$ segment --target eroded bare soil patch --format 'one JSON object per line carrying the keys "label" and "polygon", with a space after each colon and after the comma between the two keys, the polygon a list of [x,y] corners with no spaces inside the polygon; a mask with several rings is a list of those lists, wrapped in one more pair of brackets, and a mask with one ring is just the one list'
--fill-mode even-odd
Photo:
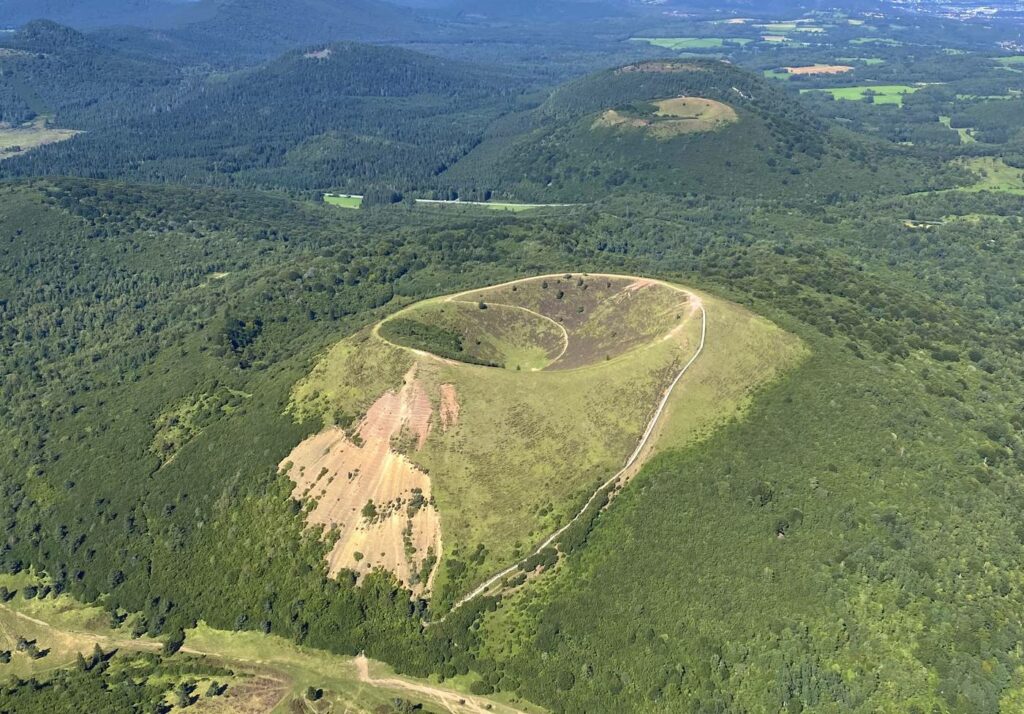
{"label": "eroded bare soil patch", "polygon": [[[441,549],[441,524],[432,495],[430,478],[405,456],[422,447],[435,423],[435,412],[430,398],[414,367],[406,375],[402,388],[384,393],[370,408],[351,437],[340,427],[331,427],[299,444],[280,466],[294,482],[293,498],[315,503],[306,520],[338,535],[327,560],[332,576],[346,568],[362,574],[379,567],[390,571],[416,592],[422,592]],[[454,387],[447,385],[440,389],[440,425],[444,430],[457,423],[459,407]]]}

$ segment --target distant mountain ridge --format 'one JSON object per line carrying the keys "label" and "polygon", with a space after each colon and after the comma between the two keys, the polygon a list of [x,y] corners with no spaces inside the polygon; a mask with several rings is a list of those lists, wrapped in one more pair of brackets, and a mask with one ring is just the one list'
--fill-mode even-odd
{"label": "distant mountain ridge", "polygon": [[[456,191],[491,192],[502,197],[532,201],[590,201],[620,190],[676,194],[686,193],[749,196],[805,196],[827,192],[907,191],[921,179],[913,170],[887,174],[886,184],[876,180],[851,153],[869,151],[855,135],[839,139],[830,127],[809,114],[794,98],[752,73],[723,61],[689,59],[645,61],[598,72],[563,85],[535,110],[507,118],[491,127],[481,144],[440,178]],[[735,121],[715,121],[691,131],[684,124],[700,120],[677,116],[675,131],[665,131],[667,118],[658,106],[664,101],[701,98],[717,104],[719,113],[735,112]],[[706,102],[692,101],[691,106],[713,106]],[[914,161],[902,160],[901,167],[914,166]],[[880,154],[876,160],[883,162],[893,157]]]}
{"label": "distant mountain ridge", "polygon": [[46,148],[4,163],[3,170],[16,174],[66,174],[177,182],[204,182],[299,189],[352,188],[361,192],[369,186],[414,186],[445,170],[475,146],[487,125],[509,109],[518,91],[515,77],[398,48],[351,43],[329,43],[290,52],[265,65],[208,80],[167,105],[137,114],[130,120],[95,129],[60,148]]}
{"label": "distant mountain ridge", "polygon": [[201,19],[211,8],[210,0],[0,0],[0,26],[17,27],[34,20],[45,19],[84,29],[118,25],[134,25],[148,27],[167,27]]}

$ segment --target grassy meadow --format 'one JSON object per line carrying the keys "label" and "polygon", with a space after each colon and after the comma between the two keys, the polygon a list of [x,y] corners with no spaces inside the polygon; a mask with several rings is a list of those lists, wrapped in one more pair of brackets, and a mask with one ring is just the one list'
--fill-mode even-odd
{"label": "grassy meadow", "polygon": [[919,90],[918,86],[904,85],[864,85],[862,86],[840,87],[824,89],[802,89],[801,93],[825,92],[831,94],[834,99],[848,101],[863,101],[869,96],[873,96],[873,104],[890,104],[902,106],[904,97]]}
{"label": "grassy meadow", "polygon": [[20,126],[10,127],[0,126],[0,161],[26,152],[41,146],[68,140],[80,133],[74,130],[50,128],[48,124],[49,118],[41,115],[32,122]]}
{"label": "grassy meadow", "polygon": [[746,45],[753,40],[746,38],[702,37],[633,37],[630,41],[645,42],[653,46],[679,51],[711,49],[716,49],[731,45]]}
{"label": "grassy meadow", "polygon": [[[281,637],[253,632],[232,632],[214,629],[202,622],[186,631],[182,652],[161,662],[165,665],[142,679],[141,684],[166,689],[165,701],[172,711],[185,710],[177,704],[173,691],[183,681],[194,682],[197,695],[203,693],[212,681],[228,685],[223,697],[204,702],[204,711],[269,711],[280,714],[306,709],[302,703],[309,688],[323,690],[317,711],[327,706],[340,711],[370,712],[379,707],[391,707],[399,698],[421,706],[417,711],[469,713],[483,707],[502,714],[541,712],[538,706],[502,703],[511,697],[485,698],[466,695],[471,678],[463,678],[461,689],[431,681],[399,676],[380,662],[366,661],[371,682],[361,677],[357,659],[302,647]],[[60,669],[74,665],[80,653],[89,658],[97,646],[109,657],[108,669],[115,677],[134,668],[138,656],[157,657],[162,652],[163,638],[135,637],[132,630],[138,616],[128,614],[117,628],[103,607],[84,605],[65,594],[28,599],[21,592],[27,587],[42,587],[44,582],[25,572],[15,576],[0,575],[0,584],[16,594],[0,606],[0,651],[12,651],[11,661],[0,664],[0,674],[44,681]],[[30,641],[44,654],[36,659],[15,647],[20,638]],[[233,673],[210,673],[227,666]]]}
{"label": "grassy meadow", "polygon": [[363,196],[359,195],[324,194],[324,203],[341,208],[357,209],[362,206]]}
{"label": "grassy meadow", "polygon": [[416,205],[454,207],[481,208],[496,211],[523,212],[541,208],[548,208],[569,207],[576,204],[554,203],[527,203],[492,201],[473,201],[451,200],[416,199]]}
{"label": "grassy meadow", "polygon": [[975,157],[961,160],[962,164],[977,175],[979,181],[963,190],[973,192],[988,191],[1001,192],[1024,195],[1024,173],[1021,169],[1010,166],[1000,159],[995,157]]}

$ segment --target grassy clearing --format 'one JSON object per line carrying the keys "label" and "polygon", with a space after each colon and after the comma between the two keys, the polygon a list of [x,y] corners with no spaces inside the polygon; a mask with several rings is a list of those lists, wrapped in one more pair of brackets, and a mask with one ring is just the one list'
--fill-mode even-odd
{"label": "grassy clearing", "polygon": [[48,128],[49,117],[39,116],[34,121],[15,127],[5,127],[0,124],[0,160],[19,155],[44,145],[56,143],[70,139],[82,132],[73,130]]}
{"label": "grassy clearing", "polygon": [[[973,135],[973,129],[969,128],[960,127],[955,129],[959,136],[960,143],[963,145],[977,143],[977,139]],[[952,129],[951,122],[951,117],[947,116],[940,116],[939,119],[940,123],[947,127]]]}
{"label": "grassy clearing", "polygon": [[1006,164],[1003,160],[993,157],[976,157],[962,160],[962,164],[978,176],[978,181],[974,184],[961,190],[973,192],[986,191],[1003,192],[1024,195],[1024,171]]}
{"label": "grassy clearing", "polygon": [[633,110],[619,109],[608,109],[592,125],[592,129],[608,128],[644,131],[654,138],[661,140],[667,140],[680,135],[714,131],[740,120],[733,108],[724,103],[709,99],[694,97],[677,97],[639,104]]}
{"label": "grassy clearing", "polygon": [[359,195],[341,194],[329,194],[324,194],[324,202],[329,205],[345,208],[353,209],[357,209],[362,206],[363,196]]}
{"label": "grassy clearing", "polygon": [[850,41],[850,45],[881,45],[893,47],[904,46],[906,43],[896,40],[885,38],[864,37],[862,38],[856,38]]}
{"label": "grassy clearing", "polygon": [[[461,294],[480,313],[477,302],[516,304],[552,317],[569,331],[570,347],[560,361],[539,372],[498,369],[441,360],[428,355],[415,355],[368,335],[358,347],[346,340],[333,349],[313,374],[296,389],[294,410],[308,415],[359,414],[357,405],[373,402],[389,379],[367,377],[372,366],[416,359],[427,394],[437,394],[440,385],[453,385],[460,408],[456,427],[433,429],[422,448],[407,455],[429,475],[441,518],[444,551],[433,593],[441,608],[500,567],[515,561],[570,517],[593,488],[618,470],[633,448],[664,388],[699,343],[700,321],[691,310],[679,308],[681,293],[647,287],[632,293],[620,280],[597,276],[550,276],[522,283]],[[697,437],[737,412],[737,403],[794,357],[792,339],[764,321],[755,321],[738,307],[704,296],[715,340],[722,340],[698,377],[688,376],[670,406],[671,419],[662,426],[668,443]],[[445,299],[438,298],[396,313],[395,318],[436,316]],[[752,334],[731,350],[726,341],[745,328]],[[701,400],[692,404],[686,395],[695,390]]]}
{"label": "grassy clearing", "polygon": [[[494,712],[540,712],[539,707],[508,706],[500,700],[465,695],[465,685],[457,689],[434,682],[399,676],[380,663],[367,662],[373,683],[362,680],[356,659],[298,646],[282,638],[254,632],[225,632],[201,624],[187,631],[183,655],[235,670],[235,678],[216,677],[220,682],[229,684],[227,698],[203,703],[203,711],[272,711],[276,714],[309,710],[300,703],[308,687],[324,689],[324,696],[316,711],[370,712],[393,703],[398,698],[423,705],[422,712],[472,712],[488,706]],[[106,652],[118,651],[112,664],[118,666],[124,655],[142,652],[158,653],[163,643],[148,637],[134,639],[130,637],[131,617],[121,628],[111,629],[109,616],[102,608],[83,605],[66,595],[27,600],[20,594],[0,606],[0,650],[13,650],[11,662],[0,665],[0,674],[46,679],[48,672],[73,665],[79,652],[88,657],[97,644]],[[162,675],[150,682],[165,684],[170,691],[183,678],[199,681],[198,691],[205,691],[205,679],[189,676],[187,669],[178,675]],[[34,660],[24,653],[14,651],[17,638],[33,639],[46,656]],[[35,577],[25,574],[0,577],[0,584],[12,589],[40,583]],[[244,708],[258,703],[258,709]],[[251,691],[262,685],[263,691]]]}
{"label": "grassy clearing", "polygon": [[749,38],[699,37],[657,37],[653,38],[641,37],[633,37],[629,41],[646,42],[654,46],[679,51],[702,49],[715,49],[733,45],[743,46],[751,42]]}
{"label": "grassy clearing", "polygon": [[838,57],[836,61],[843,62],[851,62],[860,63],[869,66],[878,66],[886,63],[886,60],[879,58],[867,57],[869,58],[861,57]]}
{"label": "grassy clearing", "polygon": [[994,61],[1005,66],[1024,66],[1024,55],[1017,55],[1015,56],[1010,56],[994,58]]}
{"label": "grassy clearing", "polygon": [[919,90],[919,87],[908,85],[867,85],[863,86],[842,87],[823,89],[803,89],[800,93],[819,92],[825,92],[831,94],[834,99],[849,101],[866,101],[867,97],[872,96],[874,104],[890,104],[902,106],[904,97]]}
{"label": "grassy clearing", "polygon": [[783,22],[779,23],[769,23],[755,26],[771,33],[776,33],[795,32],[817,34],[826,32],[826,28],[818,26],[802,24],[797,22]]}
{"label": "grassy clearing", "polygon": [[546,208],[572,207],[579,204],[559,203],[520,203],[488,201],[482,202],[455,200],[416,199],[416,205],[482,208],[490,210],[517,212]]}

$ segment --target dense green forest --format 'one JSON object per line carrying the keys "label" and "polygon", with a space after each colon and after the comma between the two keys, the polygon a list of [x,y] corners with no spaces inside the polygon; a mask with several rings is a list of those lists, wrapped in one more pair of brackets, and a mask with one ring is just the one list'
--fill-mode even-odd
{"label": "dense green forest", "polygon": [[[909,700],[944,711],[991,711],[1015,685],[1018,593],[1013,584],[1020,544],[1012,505],[1022,498],[1020,292],[1020,199],[994,194],[944,194],[873,202],[794,212],[742,199],[616,200],[562,215],[450,217],[408,207],[347,213],[257,195],[62,180],[4,188],[4,457],[8,502],[4,567],[45,569],[57,588],[116,609],[144,612],[148,631],[159,633],[203,619],[218,627],[268,630],[343,653],[363,649],[411,673],[481,671],[485,688],[513,689],[559,711],[589,711],[600,701],[721,710],[792,703],[870,710]],[[321,571],[322,544],[303,535],[301,517],[274,465],[316,424],[293,424],[282,412],[289,390],[319,348],[408,300],[565,265],[674,277],[748,303],[806,338],[817,356],[759,399],[752,414],[703,445],[662,457],[596,522],[586,542],[555,574],[469,627],[490,605],[484,600],[426,631],[418,622],[430,605],[411,601],[386,576],[328,582]],[[224,387],[246,394],[241,406],[208,423],[168,461],[152,448],[160,416]],[[875,633],[891,628],[917,653],[881,684],[868,671],[898,656]],[[902,219],[911,209],[950,217],[928,232],[906,228]],[[672,560],[656,544],[676,542]],[[594,618],[622,623],[594,630]],[[965,221],[977,240],[959,239]]]}
{"label": "dense green forest", "polygon": [[[715,14],[686,3],[618,11],[553,3],[390,6],[367,1],[315,18],[259,0],[232,0],[190,9],[190,23],[161,26],[167,7],[137,7],[147,29],[111,28],[84,33],[44,20],[0,36],[0,123],[16,124],[41,116],[86,134],[0,161],[0,571],[41,577],[22,597],[71,596],[103,607],[117,626],[181,645],[182,631],[195,625],[275,634],[318,650],[377,658],[404,674],[471,681],[474,693],[504,692],[554,711],[1007,713],[1024,710],[1024,526],[1024,66],[1009,54],[1013,23],[958,22],[851,3],[846,12],[811,10],[802,20],[819,28],[768,48],[769,18],[728,23],[750,7]],[[802,338],[811,354],[703,441],[660,454],[612,501],[602,497],[555,545],[527,562],[544,570],[504,597],[480,597],[453,611],[411,594],[384,571],[328,577],[324,557],[333,543],[310,529],[280,462],[322,423],[296,420],[287,408],[293,389],[331,345],[415,301],[519,277],[566,271],[650,275],[732,299]],[[174,693],[158,682],[225,674],[202,660],[125,652],[22,679],[7,679],[0,654],[0,711],[164,711]],[[598,121],[608,111],[644,117],[659,99],[698,96],[728,105],[737,121],[665,139]],[[568,204],[513,213],[417,206],[413,197],[535,200]],[[460,335],[398,317],[381,328],[462,360]],[[362,210],[341,211],[317,200],[324,190],[366,194]],[[682,52],[635,38],[721,38]],[[784,67],[847,62],[843,75],[793,75]],[[381,46],[325,41],[337,37],[390,40]],[[477,555],[445,552],[450,572]],[[237,24],[236,42],[204,47]],[[875,89],[904,87],[894,100]]]}
{"label": "dense green forest", "polygon": [[69,128],[96,130],[123,121],[126,117],[173,102],[176,93],[189,84],[181,68],[154,59],[134,57],[109,49],[80,32],[46,21],[37,21],[8,36],[3,36],[0,45],[14,51],[10,53],[0,52],[0,91],[18,98],[36,114],[56,114],[61,124]]}
{"label": "dense green forest", "polygon": [[[181,96],[166,99],[158,111],[140,111],[138,97],[127,96],[120,108],[135,115],[125,121],[109,123],[62,145],[53,145],[3,163],[2,170],[10,175],[71,174],[98,177],[128,176],[142,180],[289,188],[303,191],[332,187],[364,193],[372,186],[407,188],[436,176],[468,152],[478,141],[484,127],[514,104],[522,84],[511,76],[396,49],[350,44],[335,44],[292,52],[267,66],[209,79],[186,96],[187,80],[177,85]],[[88,120],[66,99],[56,115],[63,125],[93,128]],[[60,86],[75,78],[59,72],[51,81]],[[47,73],[51,68],[26,61],[32,72]],[[117,76],[124,70],[116,64],[103,65]],[[85,87],[87,97],[98,93],[93,87]],[[110,92],[124,91],[112,82]],[[33,86],[39,86],[38,75],[32,74]]]}

